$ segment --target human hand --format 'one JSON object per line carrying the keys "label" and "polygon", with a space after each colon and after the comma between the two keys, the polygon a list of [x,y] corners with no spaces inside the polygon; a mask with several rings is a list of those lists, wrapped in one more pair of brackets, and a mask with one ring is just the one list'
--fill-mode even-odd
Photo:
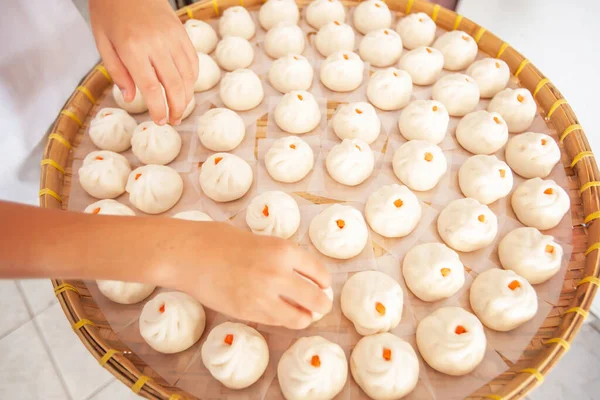
{"label": "human hand", "polygon": [[[122,90],[125,102],[131,102],[135,96],[136,85],[140,90],[148,107],[152,120],[161,126],[168,122],[178,126],[185,109],[193,95],[194,86],[198,73],[198,61],[197,54],[183,26],[166,0],[89,0],[90,17],[96,44],[108,71],[116,84]],[[167,112],[162,86],[165,89],[169,112],[169,121],[167,121]]]}
{"label": "human hand", "polygon": [[[303,329],[312,323],[312,312],[324,314],[330,311],[332,305],[330,300],[321,289],[331,286],[330,276],[323,264],[293,243],[279,238],[254,235],[224,223],[196,223],[186,222],[175,232],[180,232],[161,263],[156,279],[158,284],[186,292],[196,298],[207,307],[236,318],[270,325],[283,326],[293,329]],[[315,284],[302,278],[299,274],[309,277]]]}

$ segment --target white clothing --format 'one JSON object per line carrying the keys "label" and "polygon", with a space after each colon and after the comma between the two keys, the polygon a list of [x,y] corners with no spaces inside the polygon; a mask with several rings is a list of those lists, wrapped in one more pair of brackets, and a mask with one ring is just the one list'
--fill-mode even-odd
{"label": "white clothing", "polygon": [[47,138],[47,134],[59,112],[80,81],[99,59],[90,29],[71,0],[9,0],[3,3],[4,10],[0,15],[0,42],[2,46],[0,53],[0,120],[2,124],[0,135],[0,199],[38,205],[40,162]]}

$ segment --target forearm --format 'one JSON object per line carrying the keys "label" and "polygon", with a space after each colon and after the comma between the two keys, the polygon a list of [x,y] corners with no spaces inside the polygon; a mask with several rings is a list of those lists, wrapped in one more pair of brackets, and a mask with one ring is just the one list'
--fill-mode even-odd
{"label": "forearm", "polygon": [[[189,230],[198,248],[206,247],[204,254],[209,262],[219,258],[218,249],[210,250],[210,229],[204,224],[193,224],[193,230],[190,230],[190,222],[164,218],[100,216],[36,208],[0,201],[0,220],[3,228],[0,233],[0,278],[45,278],[58,277],[68,279],[109,279],[155,283],[163,281],[168,274],[170,262],[177,262],[178,254],[181,240],[177,240],[177,232]],[[199,274],[203,266],[199,265]]]}

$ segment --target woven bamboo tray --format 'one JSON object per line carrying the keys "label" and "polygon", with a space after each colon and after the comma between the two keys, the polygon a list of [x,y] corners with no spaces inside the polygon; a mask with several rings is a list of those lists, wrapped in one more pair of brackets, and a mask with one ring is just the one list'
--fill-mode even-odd
{"label": "woven bamboo tray", "polygon": [[[547,121],[559,133],[563,164],[568,179],[573,225],[573,251],[558,303],[552,310],[516,364],[506,361],[511,368],[473,393],[469,398],[513,399],[521,397],[541,383],[548,372],[568,350],[587,315],[600,282],[600,173],[583,130],[570,106],[557,89],[532,63],[502,40],[475,23],[447,9],[419,0],[387,0],[388,7],[399,15],[422,11],[431,16],[438,26],[447,30],[460,29],[472,35],[478,43],[479,49],[490,56],[504,59],[521,85],[531,91]],[[102,365],[136,393],[151,399],[179,399],[193,397],[176,388],[170,387],[139,358],[120,342],[82,282],[53,279],[55,292],[68,320],[83,343]],[[83,80],[72,95],[58,117],[49,136],[41,165],[40,204],[43,208],[67,209],[72,176],[72,150],[80,143],[92,109],[96,102],[113,83],[102,65],[97,65]],[[218,17],[225,8],[239,4],[256,10],[262,0],[205,0],[178,11],[178,15],[182,21],[192,18],[207,19]],[[266,116],[257,122],[258,137],[265,137]],[[332,115],[338,103],[329,103],[328,116]],[[296,0],[300,7],[305,6],[310,0]],[[343,1],[348,6],[355,6],[357,1]]]}

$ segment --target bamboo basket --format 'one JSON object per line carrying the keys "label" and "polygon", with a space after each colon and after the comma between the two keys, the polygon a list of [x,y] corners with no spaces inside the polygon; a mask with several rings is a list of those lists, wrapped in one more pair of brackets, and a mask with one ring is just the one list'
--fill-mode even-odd
{"label": "bamboo basket", "polygon": [[[567,351],[589,312],[592,301],[600,283],[600,173],[583,130],[570,106],[558,90],[532,63],[502,40],[477,24],[451,11],[421,0],[387,0],[388,7],[399,15],[423,11],[432,17],[438,26],[447,30],[460,29],[472,35],[478,43],[479,49],[490,56],[500,58],[508,64],[512,73],[519,79],[519,85],[531,91],[546,119],[559,134],[563,165],[567,174],[573,224],[573,251],[559,299],[517,363],[513,364],[505,360],[511,368],[473,393],[469,398],[511,399],[520,398],[544,381],[544,377]],[[169,386],[139,358],[120,342],[82,282],[53,279],[56,294],[67,318],[82,342],[100,363],[134,392],[151,399],[180,399],[193,397],[177,388]],[[67,209],[72,176],[72,149],[80,143],[94,104],[112,84],[111,78],[100,63],[86,76],[67,102],[57,119],[49,136],[41,165],[40,204],[43,208]],[[218,17],[225,8],[240,5],[256,9],[262,0],[204,0],[176,12],[183,22],[190,18],[203,19]],[[258,137],[264,137],[266,126],[266,114],[257,123]],[[337,103],[327,105],[329,116],[335,110]],[[304,7],[310,0],[297,0],[298,5]],[[357,1],[343,1],[348,6],[355,6]]]}

